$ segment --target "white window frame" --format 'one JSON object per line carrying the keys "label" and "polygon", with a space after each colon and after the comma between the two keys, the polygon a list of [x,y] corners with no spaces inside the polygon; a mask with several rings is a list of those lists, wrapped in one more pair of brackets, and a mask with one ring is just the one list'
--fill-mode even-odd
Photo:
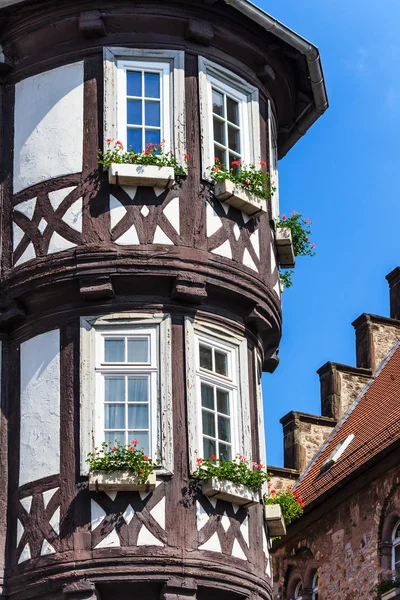
{"label": "white window frame", "polygon": [[[165,150],[168,151],[171,147],[170,88],[170,66],[169,62],[142,61],[121,59],[117,61],[117,94],[118,98],[117,109],[117,137],[122,143],[124,148],[128,149],[127,134],[127,72],[136,70],[142,72],[144,71],[159,74],[160,76],[160,142],[165,138]],[[140,128],[142,132],[146,129],[144,117],[144,90],[142,90],[142,125]],[[142,151],[146,150],[146,146],[144,142]]]}
{"label": "white window frame", "polygon": [[[394,578],[396,575],[396,570],[395,553],[395,549],[400,546],[400,536],[396,538],[395,536],[396,534],[396,530],[399,528],[400,524],[400,519],[396,524],[393,530],[392,535],[392,569],[394,573]],[[399,565],[399,572],[400,570],[400,563]]]}
{"label": "white window frame", "polygon": [[269,165],[270,181],[271,187],[275,187],[275,191],[271,197],[271,213],[273,219],[278,219],[280,210],[279,203],[279,184],[278,161],[278,150],[277,127],[276,120],[272,108],[271,100],[268,100],[268,127],[269,149]]}
{"label": "white window frame", "polygon": [[[238,371],[237,362],[237,351],[235,347],[231,345],[210,337],[203,334],[195,334],[196,346],[196,392],[200,402],[197,402],[197,415],[199,426],[199,433],[198,448],[203,449],[202,413],[201,392],[201,383],[208,384],[213,387],[218,387],[229,393],[231,441],[227,443],[231,445],[231,459],[235,458],[236,453],[239,452],[238,445],[238,426],[236,418],[237,412],[238,385],[237,378]],[[200,344],[218,350],[227,354],[228,376],[218,375],[214,372],[206,370],[200,366]],[[218,433],[216,429],[216,439],[218,440]],[[203,459],[210,457],[202,455]]]}
{"label": "white window frame", "polygon": [[[297,584],[294,593],[294,599],[297,600],[302,600],[303,592],[303,587],[301,579]],[[301,594],[301,595],[298,594],[302,593]]]}
{"label": "white window frame", "polygon": [[318,588],[319,578],[318,573],[317,571],[314,575],[312,582],[312,600],[317,600],[318,596]]}
{"label": "white window frame", "polygon": [[[133,332],[140,335],[148,331],[153,337],[152,352],[156,353],[152,358],[152,365],[157,360],[158,381],[152,385],[155,396],[154,410],[152,414],[154,458],[161,460],[157,471],[162,474],[169,474],[173,472],[173,430],[171,344],[171,317],[167,314],[117,313],[103,316],[83,317],[80,320],[80,465],[81,475],[87,475],[90,470],[86,461],[89,452],[101,444],[104,428],[103,417],[104,411],[102,399],[103,395],[100,379],[100,373],[104,372],[104,366],[99,363],[98,358],[101,354],[101,335],[105,333],[111,336],[129,335]],[[108,372],[120,372],[125,370],[118,365],[110,367]],[[131,365],[126,365],[125,371],[131,372]]]}
{"label": "white window frame", "polygon": [[241,156],[245,163],[258,165],[261,159],[260,126],[259,95],[258,89],[248,83],[231,71],[203,57],[199,57],[199,88],[200,110],[200,120],[202,144],[202,170],[204,179],[210,180],[210,175],[206,168],[213,165],[215,155],[214,150],[212,106],[212,86],[217,87],[240,102],[241,142]]}
{"label": "white window frame", "polygon": [[[106,141],[109,138],[116,140],[119,134],[126,148],[126,92],[121,107],[121,95],[124,89],[121,79],[129,66],[133,68],[137,65],[143,65],[137,68],[153,69],[168,73],[168,92],[167,88],[167,79],[164,80],[164,87],[165,113],[163,120],[166,143],[166,151],[172,150],[178,162],[183,162],[186,151],[185,96],[185,55],[183,51],[113,47],[105,47],[103,51],[104,67],[104,150],[108,149]],[[122,131],[124,113],[125,115],[125,125]],[[169,107],[169,119],[165,107]]]}
{"label": "white window frame", "polygon": [[250,408],[248,358],[247,340],[234,334],[230,335],[224,328],[204,322],[200,319],[185,318],[186,380],[187,391],[188,415],[189,456],[190,471],[194,472],[197,468],[196,458],[203,457],[202,425],[201,416],[201,400],[199,383],[200,379],[198,345],[200,340],[231,353],[232,365],[236,372],[233,380],[237,386],[233,405],[236,412],[232,411],[232,430],[233,434],[232,441],[232,459],[238,452],[250,460],[252,459]]}
{"label": "white window frame", "polygon": [[[138,374],[148,376],[150,381],[149,392],[149,454],[153,459],[157,459],[157,420],[158,404],[159,368],[157,334],[157,327],[147,328],[137,327],[128,329],[97,329],[95,334],[96,340],[96,392],[95,446],[100,447],[104,440],[104,408],[105,404],[104,391],[104,380],[107,375],[131,375]],[[149,361],[144,364],[122,363],[105,363],[104,358],[105,339],[118,337],[146,337],[149,341]]]}

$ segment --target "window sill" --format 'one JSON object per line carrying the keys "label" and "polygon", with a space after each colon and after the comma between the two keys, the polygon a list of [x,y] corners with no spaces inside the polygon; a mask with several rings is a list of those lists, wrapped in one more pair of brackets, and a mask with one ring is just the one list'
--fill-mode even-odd
{"label": "window sill", "polygon": [[139,491],[150,492],[154,490],[156,486],[156,472],[151,473],[145,483],[139,483],[137,475],[127,471],[114,471],[112,472],[93,472],[89,473],[89,490],[96,491]]}
{"label": "window sill", "polygon": [[394,588],[394,589],[387,591],[380,595],[381,600],[390,600],[393,598],[400,597],[400,588]]}
{"label": "window sill", "polygon": [[205,496],[227,501],[236,504],[244,506],[251,506],[259,503],[259,492],[254,492],[244,485],[233,483],[229,481],[224,481],[220,480],[215,477],[212,477],[206,480],[202,484],[202,491]]}
{"label": "window sill", "polygon": [[277,228],[276,233],[276,241],[278,257],[279,263],[281,268],[293,268],[295,265],[295,258],[292,239],[291,230],[287,227],[282,228]]}
{"label": "window sill", "polygon": [[228,180],[224,180],[215,184],[214,195],[220,200],[240,210],[251,217],[257,217],[267,213],[267,203],[265,199],[262,199],[239,188],[232,182]]}
{"label": "window sill", "polygon": [[286,535],[286,528],[284,520],[282,515],[281,506],[278,504],[270,504],[264,506],[264,518],[267,524],[269,533],[271,537],[276,537]]}
{"label": "window sill", "polygon": [[128,164],[112,163],[109,168],[109,184],[125,185],[149,187],[173,187],[175,174],[173,167],[161,167],[153,165],[142,165]]}

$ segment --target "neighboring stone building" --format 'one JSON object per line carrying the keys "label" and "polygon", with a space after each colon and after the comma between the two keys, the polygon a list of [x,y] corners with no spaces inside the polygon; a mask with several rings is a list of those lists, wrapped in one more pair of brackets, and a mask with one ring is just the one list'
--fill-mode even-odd
{"label": "neighboring stone building", "polygon": [[374,600],[377,596],[376,587],[380,578],[388,579],[400,571],[400,269],[396,268],[388,277],[391,289],[391,319],[364,314],[353,323],[356,331],[357,369],[330,362],[320,369],[322,418],[300,413],[291,413],[282,419],[285,439],[285,469],[272,468],[274,487],[282,487],[292,482],[305,501],[305,514],[288,528],[288,535],[273,544],[274,598],[284,600],[300,599],[305,600]]}
{"label": "neighboring stone building", "polygon": [[[229,165],[233,158],[262,167],[277,182],[277,163],[328,107],[318,49],[246,0],[0,0],[1,182],[0,342],[1,346],[0,497],[0,595],[15,600],[87,600],[272,599],[272,586],[269,542],[260,501],[249,508],[202,494],[192,480],[198,456],[241,454],[260,463],[265,455],[260,374],[275,370],[281,333],[280,258],[274,221],[279,213],[277,192],[270,201],[244,196],[243,204],[229,192],[218,199],[208,173],[217,157]],[[126,443],[136,436],[152,457],[160,459],[155,489],[126,491],[120,478],[115,490],[89,490],[87,456],[94,447],[117,438]],[[108,137],[144,153],[148,143],[164,143],[183,169],[188,159],[188,174],[177,177],[154,167],[150,180],[135,164],[119,165],[108,173],[98,165],[98,149],[107,147]]]}

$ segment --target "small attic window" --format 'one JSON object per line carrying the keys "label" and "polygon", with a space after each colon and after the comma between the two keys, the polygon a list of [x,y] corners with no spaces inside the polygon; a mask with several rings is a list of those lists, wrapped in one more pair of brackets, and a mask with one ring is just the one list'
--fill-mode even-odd
{"label": "small attic window", "polygon": [[339,459],[355,437],[355,435],[351,434],[340,442],[326,460],[321,467],[320,472],[323,473],[330,469]]}

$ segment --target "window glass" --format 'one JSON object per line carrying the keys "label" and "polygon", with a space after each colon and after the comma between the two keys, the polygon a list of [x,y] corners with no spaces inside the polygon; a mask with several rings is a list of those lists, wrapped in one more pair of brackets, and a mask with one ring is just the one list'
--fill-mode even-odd
{"label": "window glass", "polygon": [[230,356],[232,352],[210,344],[199,341],[198,346],[198,352],[199,370],[198,374],[201,405],[201,433],[202,439],[201,444],[204,458],[208,458],[214,454],[221,459],[231,459],[233,455],[234,434],[232,404],[233,396],[237,391],[237,384],[230,378],[231,361]]}
{"label": "window glass", "polygon": [[230,96],[224,91],[212,87],[213,124],[214,155],[224,164],[229,168],[233,160],[241,159],[241,129],[239,103],[237,100]]}
{"label": "window glass", "polygon": [[127,103],[127,141],[128,149],[131,148],[136,152],[141,152],[145,150],[148,143],[152,143],[159,144],[161,139],[161,73],[156,73],[150,72],[145,69],[139,70],[126,70],[126,77]]}
{"label": "window glass", "polygon": [[400,576],[400,520],[394,528],[392,537],[393,541],[392,569],[395,572],[396,576]]}
{"label": "window glass", "polygon": [[104,350],[99,355],[104,357],[104,362],[100,361],[97,369],[103,405],[101,411],[103,422],[102,440],[114,445],[116,439],[125,446],[135,439],[139,440],[138,447],[143,447],[146,454],[151,454],[154,445],[152,441],[156,440],[156,432],[152,430],[152,414],[157,413],[157,362],[155,354],[152,350],[155,343],[155,332],[142,335],[117,335],[101,334],[101,341]]}

